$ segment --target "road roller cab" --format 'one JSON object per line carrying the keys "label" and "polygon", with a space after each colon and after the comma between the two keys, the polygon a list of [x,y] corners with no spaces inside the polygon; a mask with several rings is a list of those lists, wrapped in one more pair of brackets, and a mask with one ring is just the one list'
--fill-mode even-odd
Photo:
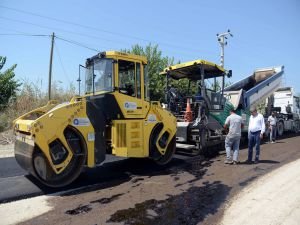
{"label": "road roller cab", "polygon": [[84,166],[91,167],[102,164],[107,154],[124,157],[151,158],[159,164],[166,164],[171,159],[176,147],[176,118],[168,111],[162,108],[159,102],[149,102],[147,80],[147,61],[145,57],[113,51],[99,53],[93,57],[86,60],[85,70],[84,95],[73,97],[70,102],[58,104],[54,101],[49,101],[47,105],[32,111],[20,117],[14,121],[14,130],[16,135],[15,156],[18,163],[26,170],[47,186],[56,187],[66,186],[79,176]]}

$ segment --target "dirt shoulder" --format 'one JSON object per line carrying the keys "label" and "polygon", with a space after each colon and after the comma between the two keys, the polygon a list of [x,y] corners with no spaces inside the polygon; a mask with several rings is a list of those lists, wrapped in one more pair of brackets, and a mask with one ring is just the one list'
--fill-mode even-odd
{"label": "dirt shoulder", "polygon": [[3,132],[0,132],[0,146],[2,145],[6,146],[4,145],[9,145],[14,143],[15,139],[15,137],[13,133],[13,130],[11,129]]}
{"label": "dirt shoulder", "polygon": [[14,145],[15,137],[12,130],[7,130],[9,131],[0,132],[0,158],[13,157],[14,155]]}
{"label": "dirt shoulder", "polygon": [[0,158],[13,157],[14,157],[14,144],[12,143],[13,144],[0,145]]}
{"label": "dirt shoulder", "polygon": [[294,225],[299,224],[300,212],[300,169],[299,171],[300,163],[300,158],[260,178],[244,189],[232,199],[229,207],[225,210],[224,217],[219,224],[224,224],[237,225],[242,224],[246,225],[259,224],[285,224]]}
{"label": "dirt shoulder", "polygon": [[[250,184],[257,181],[261,177],[278,168],[300,158],[300,136],[293,136],[280,140],[275,144],[262,144],[261,149],[261,160],[259,164],[248,165],[244,164],[234,165],[224,165],[225,154],[209,159],[204,159],[200,157],[195,157],[183,163],[175,160],[168,166],[158,169],[152,164],[145,160],[130,160],[123,163],[130,165],[121,165],[113,169],[123,171],[129,176],[106,180],[97,185],[92,186],[79,191],[75,191],[67,194],[59,193],[46,200],[49,210],[38,216],[36,214],[30,219],[26,216],[21,224],[105,224],[109,223],[142,224],[220,224],[226,209],[236,195]],[[240,153],[240,160],[245,160],[248,151],[244,148]],[[6,211],[6,215],[17,215]],[[140,168],[149,168],[146,172]],[[26,208],[23,202],[23,212]],[[5,208],[5,203],[0,206]],[[24,213],[30,214],[30,210]],[[31,205],[29,199],[27,204]]]}

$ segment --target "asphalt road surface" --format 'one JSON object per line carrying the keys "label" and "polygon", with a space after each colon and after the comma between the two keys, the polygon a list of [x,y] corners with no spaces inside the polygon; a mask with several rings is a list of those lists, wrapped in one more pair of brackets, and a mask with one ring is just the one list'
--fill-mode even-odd
{"label": "asphalt road surface", "polygon": [[[166,169],[165,168],[154,165],[152,161],[143,159],[142,160],[136,159],[129,159],[120,157],[116,157],[111,155],[107,155],[106,159],[102,165],[96,168],[90,169],[86,168],[85,170],[75,182],[66,187],[53,189],[45,186],[38,181],[34,177],[30,175],[19,166],[14,157],[0,158],[0,203],[8,202],[25,198],[32,197],[44,194],[50,194],[58,192],[76,189],[91,185],[98,184],[116,179],[126,178],[131,169],[136,170],[140,170],[141,173],[148,173],[150,167],[156,170]],[[183,163],[187,159],[193,157],[191,154],[181,155],[176,154],[173,161],[167,166],[171,166]],[[134,161],[139,164],[142,162],[148,164],[148,167],[135,168],[130,165]]]}
{"label": "asphalt road surface", "polygon": [[[28,196],[40,195],[44,193],[52,193],[51,195],[41,196],[24,200],[4,204],[0,204],[0,213],[5,212],[15,216],[10,220],[6,220],[9,225],[10,221],[21,222],[21,224],[103,224],[110,223],[145,224],[219,224],[228,205],[235,196],[261,177],[280,167],[300,158],[300,136],[290,135],[281,139],[275,144],[261,144],[261,156],[259,164],[248,165],[243,163],[236,165],[224,165],[225,156],[223,152],[219,155],[208,158],[178,155],[166,166],[160,167],[148,160],[129,159],[108,163],[101,167],[85,171],[73,185],[68,187],[69,191],[59,192],[43,187],[30,176],[24,175],[24,171],[15,168],[13,159],[8,158],[4,163],[0,162],[0,195],[3,202]],[[42,208],[42,201],[47,205],[44,211],[39,212],[33,208],[26,213],[26,217],[21,217],[22,213],[16,209],[22,206],[22,210],[35,205],[34,200],[39,202],[37,208]],[[239,153],[241,162],[247,158],[247,151],[244,145]],[[9,209],[13,209],[15,213],[9,213]],[[3,166],[7,170],[2,173]]]}

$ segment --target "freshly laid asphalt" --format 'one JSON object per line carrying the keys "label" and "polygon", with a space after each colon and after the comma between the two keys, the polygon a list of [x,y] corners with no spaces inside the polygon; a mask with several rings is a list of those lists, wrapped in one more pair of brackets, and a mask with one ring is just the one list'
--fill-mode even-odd
{"label": "freshly laid asphalt", "polygon": [[[117,157],[111,155],[107,155],[106,159],[102,165],[98,167],[91,169],[86,169],[80,176],[76,181],[66,187],[53,189],[45,186],[38,181],[33,176],[29,174],[19,166],[14,157],[0,158],[0,203],[8,202],[25,198],[32,197],[44,194],[49,194],[57,192],[70,190],[79,188],[104,182],[108,180],[112,180],[120,178],[125,175],[126,176],[128,175],[122,171],[118,171],[118,167],[124,163],[130,167],[130,163],[125,163],[133,159]],[[181,155],[175,155],[175,160],[170,165],[184,162],[184,160],[193,157],[187,154],[187,156]],[[145,168],[145,171],[149,169],[150,168]]]}

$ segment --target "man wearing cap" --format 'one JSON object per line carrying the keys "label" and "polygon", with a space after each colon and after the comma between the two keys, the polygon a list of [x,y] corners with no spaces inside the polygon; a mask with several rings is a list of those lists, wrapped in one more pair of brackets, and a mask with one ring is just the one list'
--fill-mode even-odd
{"label": "man wearing cap", "polygon": [[[226,119],[224,126],[225,129],[229,128],[229,130],[225,140],[226,157],[225,164],[236,164],[238,163],[238,159],[239,147],[241,135],[241,129],[243,126],[243,122],[242,117],[236,114],[234,109],[231,109],[230,114]],[[233,150],[233,160],[232,162],[231,155],[231,150]]]}
{"label": "man wearing cap", "polygon": [[265,132],[265,125],[264,118],[262,114],[258,113],[256,107],[254,107],[250,109],[251,115],[249,120],[248,133],[248,158],[246,162],[248,163],[252,163],[253,149],[253,148],[256,144],[256,151],[254,164],[259,162],[260,148],[260,141],[263,137],[263,133]]}

